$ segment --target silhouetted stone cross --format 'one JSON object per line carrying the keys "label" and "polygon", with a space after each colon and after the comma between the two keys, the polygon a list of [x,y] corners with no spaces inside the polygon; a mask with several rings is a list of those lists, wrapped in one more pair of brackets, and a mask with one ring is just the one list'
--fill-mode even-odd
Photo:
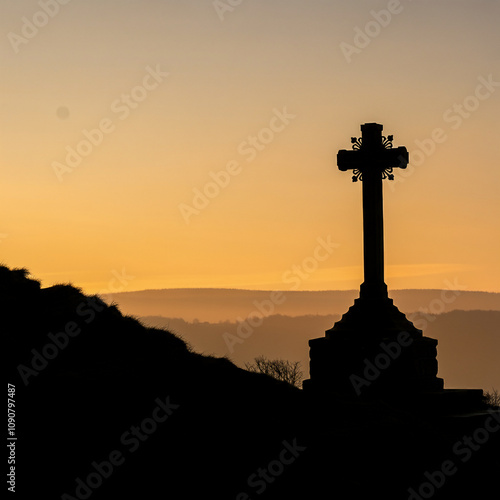
{"label": "silhouetted stone cross", "polygon": [[394,180],[392,172],[394,168],[406,168],[410,157],[405,147],[393,148],[392,143],[393,138],[390,134],[387,138],[382,135],[383,126],[376,123],[367,123],[361,126],[362,138],[352,138],[353,150],[339,150],[337,157],[338,168],[342,171],[353,170],[353,181],[361,180],[363,184],[362,192],[363,198],[363,228],[364,240],[363,244],[364,262],[364,281],[361,285],[360,292],[360,298],[387,298],[387,287],[384,281],[384,249],[382,179]]}

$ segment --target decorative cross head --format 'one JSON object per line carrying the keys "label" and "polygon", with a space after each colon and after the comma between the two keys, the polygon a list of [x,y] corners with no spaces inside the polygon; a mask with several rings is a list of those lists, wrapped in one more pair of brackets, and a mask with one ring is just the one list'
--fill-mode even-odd
{"label": "decorative cross head", "polygon": [[341,171],[353,170],[352,180],[355,182],[359,180],[363,181],[363,174],[368,175],[380,175],[382,179],[394,180],[393,168],[406,168],[409,161],[409,156],[405,147],[393,148],[393,135],[382,136],[382,125],[374,123],[368,123],[361,126],[362,134],[361,138],[351,137],[352,151],[342,150],[338,151],[337,160],[338,166]]}

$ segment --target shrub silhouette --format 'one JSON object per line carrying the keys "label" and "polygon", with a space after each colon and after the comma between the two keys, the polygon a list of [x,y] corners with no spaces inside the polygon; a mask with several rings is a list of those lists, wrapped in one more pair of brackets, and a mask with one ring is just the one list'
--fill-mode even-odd
{"label": "shrub silhouette", "polygon": [[485,392],[484,395],[485,400],[486,404],[493,408],[499,408],[500,406],[500,393],[497,389],[493,388],[491,392],[489,391]]}
{"label": "shrub silhouette", "polygon": [[297,361],[293,362],[286,360],[279,359],[271,360],[263,356],[259,356],[254,359],[254,364],[246,363],[245,366],[248,371],[260,373],[270,376],[278,380],[286,382],[295,387],[300,388],[303,377],[301,369],[300,370],[301,363]]}

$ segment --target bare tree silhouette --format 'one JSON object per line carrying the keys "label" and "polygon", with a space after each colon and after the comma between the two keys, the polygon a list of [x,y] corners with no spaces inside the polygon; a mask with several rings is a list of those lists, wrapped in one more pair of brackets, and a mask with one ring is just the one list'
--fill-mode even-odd
{"label": "bare tree silhouette", "polygon": [[300,389],[303,376],[301,368],[301,363],[298,361],[293,362],[286,360],[279,359],[271,360],[263,356],[259,356],[254,359],[254,363],[246,363],[245,368],[249,371],[266,374],[274,378],[288,383]]}

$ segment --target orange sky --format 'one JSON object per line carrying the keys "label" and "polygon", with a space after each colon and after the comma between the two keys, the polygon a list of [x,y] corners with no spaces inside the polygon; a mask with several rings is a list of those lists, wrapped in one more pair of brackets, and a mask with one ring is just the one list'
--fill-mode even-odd
{"label": "orange sky", "polygon": [[3,7],[2,30],[1,196],[0,261],[10,266],[27,267],[45,285],[69,281],[89,292],[181,287],[224,287],[270,289],[353,289],[362,281],[361,186],[336,168],[336,150],[350,147],[350,139],[364,122],[382,122],[385,134],[394,134],[394,145],[405,145],[410,152],[410,167],[385,186],[386,280],[389,288],[448,288],[446,281],[468,290],[500,291],[498,190],[500,185],[498,126],[500,107],[499,35],[497,27],[500,5],[498,1],[336,1],[254,0],[232,7],[226,1],[96,1],[16,0]]}

